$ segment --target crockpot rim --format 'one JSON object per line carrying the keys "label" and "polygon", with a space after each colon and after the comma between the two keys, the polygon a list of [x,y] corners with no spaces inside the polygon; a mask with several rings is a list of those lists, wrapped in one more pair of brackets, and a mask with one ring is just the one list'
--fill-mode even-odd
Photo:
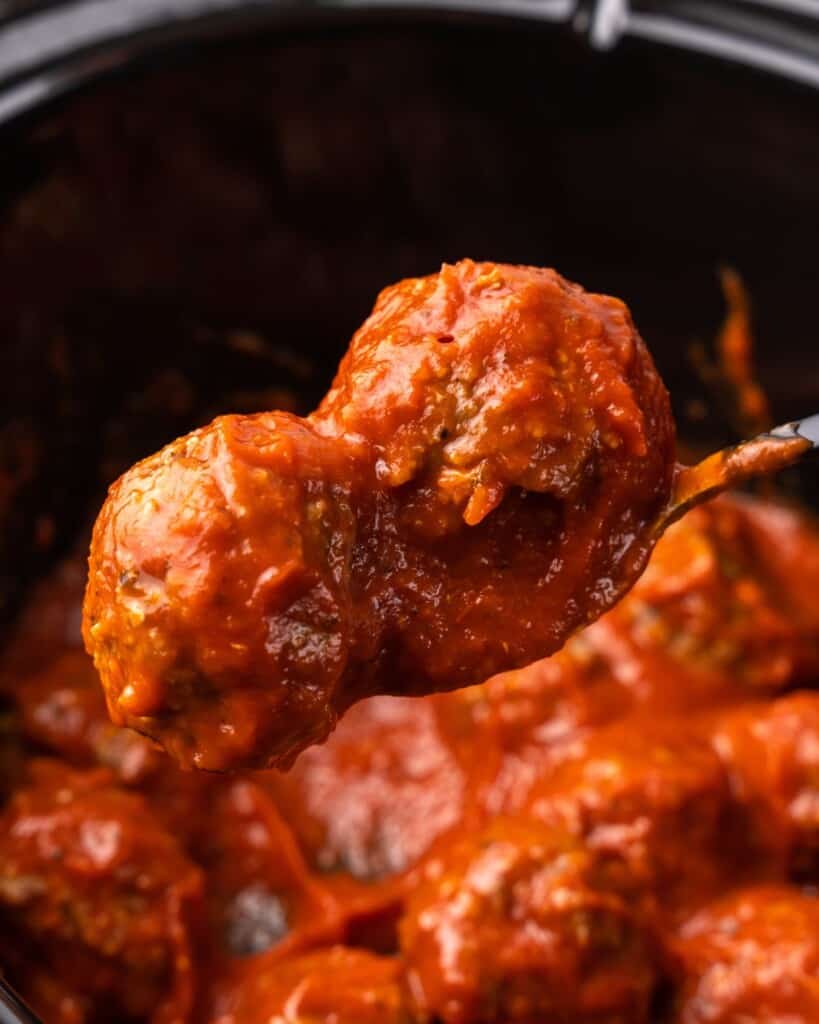
{"label": "crockpot rim", "polygon": [[57,0],[23,1],[18,10],[10,0],[8,9],[0,13],[0,128],[53,106],[54,102],[100,80],[181,51],[195,52],[197,46],[243,38],[253,32],[303,32],[362,27],[386,27],[400,25],[468,24],[500,27],[541,26],[582,40],[594,50],[605,52],[627,40],[633,45],[679,51],[819,91],[819,4],[814,13],[793,14],[804,9],[804,0],[709,0],[580,0]]}

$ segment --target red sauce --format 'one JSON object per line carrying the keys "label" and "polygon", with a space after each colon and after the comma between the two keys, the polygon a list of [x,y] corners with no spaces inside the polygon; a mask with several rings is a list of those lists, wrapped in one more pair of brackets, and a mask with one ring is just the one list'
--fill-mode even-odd
{"label": "red sauce", "polygon": [[[369,696],[350,709],[325,744],[302,752],[288,774],[274,770],[225,775],[183,771],[150,738],[111,725],[91,660],[82,651],[79,625],[84,572],[80,559],[70,559],[32,594],[0,663],[0,691],[14,710],[3,717],[0,764],[13,766],[0,812],[0,966],[47,1021],[56,1024],[814,1024],[819,1019],[819,531],[805,514],[774,502],[726,496],[685,515],[658,542],[643,576],[616,606],[570,639],[556,655],[457,690],[482,664],[509,664],[490,644],[507,635],[521,652],[520,621],[553,615],[516,598],[528,583],[515,544],[528,560],[539,534],[525,509],[567,504],[572,497],[505,494],[497,508],[476,526],[465,525],[470,496],[446,505],[439,476],[443,462],[423,461],[395,488],[366,483],[394,532],[371,537],[355,565],[368,569],[371,645],[393,645],[365,687],[356,675],[338,677],[351,692],[323,691],[317,675],[316,728],[373,687],[399,696]],[[469,644],[455,625],[473,605],[434,603],[423,628],[387,598],[426,571],[449,593],[447,549],[464,569],[457,592],[490,602],[492,617],[470,619]],[[163,741],[193,729],[186,750],[212,737],[230,688],[197,694],[161,719]],[[287,419],[288,438],[310,438],[298,459],[277,463],[283,493],[307,524],[314,494],[286,474],[305,453],[325,452],[331,427]],[[212,624],[215,649],[234,629],[195,588],[187,627],[180,592],[172,625],[194,630]],[[204,518],[174,551],[191,559],[196,588],[228,548],[197,561]],[[308,627],[312,599],[281,583],[291,625]],[[258,468],[253,444],[219,449],[222,467]],[[267,747],[269,735],[248,735],[228,750],[241,763]],[[166,456],[171,477],[189,472],[202,484],[209,466]],[[237,420],[195,438],[238,438],[255,421]],[[323,453],[321,499],[344,506]],[[365,641],[345,632],[345,666]],[[263,690],[258,705],[274,715],[276,696]],[[489,543],[490,569],[483,576],[478,553]],[[451,691],[408,697],[432,684]]]}
{"label": "red sauce", "polygon": [[278,1021],[305,1024],[324,1024],[331,1021],[335,1024],[410,1024],[413,1019],[409,1013],[403,989],[399,963],[393,958],[381,957],[365,951],[336,946],[286,961],[261,961],[247,977],[238,979],[235,988],[223,997],[220,1021],[240,1020],[249,1024],[270,1024]]}
{"label": "red sauce", "polygon": [[[423,698],[373,697],[352,709],[326,744],[302,753],[290,773],[266,772],[230,777],[182,771],[144,736],[111,727],[76,632],[83,576],[66,566],[36,592],[0,665],[1,686],[16,702],[22,775],[0,821],[0,957],[13,983],[55,1024],[101,1024],[114,1019],[186,1024],[259,1024],[270,1021],[490,1024],[552,1020],[574,1024],[690,1024],[702,1021],[814,1024],[815,1006],[819,813],[819,695],[808,689],[819,677],[819,535],[805,515],[776,503],[729,496],[689,513],[660,540],[643,577],[623,601],[550,658],[470,688]],[[56,640],[46,644],[40,625],[46,620]]]}
{"label": "red sauce", "polygon": [[685,980],[677,996],[673,1019],[681,1024],[729,1024],[741,1021],[809,1022],[819,1018],[819,901],[786,885],[741,889],[698,912],[681,928],[675,948],[681,963],[681,973]]}
{"label": "red sauce", "polygon": [[189,859],[175,839],[153,821],[142,797],[112,787],[104,772],[72,773],[61,764],[37,761],[30,766],[31,783],[17,793],[6,809],[0,828],[0,902],[13,920],[22,921],[25,935],[48,950],[49,967],[55,976],[80,992],[76,1002],[86,1010],[95,1003],[109,1006],[112,1016],[143,1017],[149,1014],[157,1024],[187,1019],[193,1010],[195,983],[192,939],[203,896],[203,872]]}
{"label": "red sauce", "polygon": [[152,736],[181,762],[211,769],[287,764],[302,748],[325,738],[350,704],[373,693],[416,694],[470,685],[555,651],[573,631],[611,606],[642,568],[653,540],[652,526],[669,499],[674,462],[674,432],[666,393],[625,306],[616,299],[588,294],[551,271],[465,261],[385,290],[349,348],[330,391],[316,412],[304,420],[286,413],[222,417],[134,467],[113,486],[94,531],[84,627],[114,720]]}
{"label": "red sauce", "polygon": [[421,1018],[452,1024],[517,1021],[628,1022],[646,1020],[658,974],[652,934],[619,891],[617,874],[598,853],[560,830],[551,830],[528,820],[498,818],[487,828],[467,837],[457,837],[427,859],[420,882],[411,892],[400,932],[410,991]]}

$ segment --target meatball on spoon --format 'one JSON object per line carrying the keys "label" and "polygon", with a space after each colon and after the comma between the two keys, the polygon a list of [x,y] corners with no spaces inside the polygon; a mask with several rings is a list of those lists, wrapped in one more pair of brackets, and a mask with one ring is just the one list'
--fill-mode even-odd
{"label": "meatball on spoon", "polygon": [[385,289],[344,357],[330,391],[315,412],[305,418],[279,412],[219,418],[136,465],[112,486],[93,533],[83,635],[101,677],[112,719],[155,738],[182,763],[213,770],[286,765],[307,745],[324,740],[350,704],[375,693],[412,695],[463,687],[551,654],[575,631],[611,607],[639,575],[662,528],[683,507],[758,470],[769,471],[796,459],[811,443],[798,435],[771,437],[691,470],[678,467],[669,397],[623,302],[588,293],[551,270],[465,261]]}

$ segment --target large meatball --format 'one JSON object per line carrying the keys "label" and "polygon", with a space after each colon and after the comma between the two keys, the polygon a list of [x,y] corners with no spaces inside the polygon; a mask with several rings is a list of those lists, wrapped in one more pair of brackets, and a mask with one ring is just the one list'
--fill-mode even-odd
{"label": "large meatball", "polygon": [[622,884],[647,911],[672,914],[704,899],[733,877],[750,854],[739,829],[725,771],[707,741],[691,733],[677,719],[663,720],[636,717],[623,720],[578,741],[568,758],[534,785],[528,797],[527,814],[553,826],[564,828],[609,862],[612,872],[622,872]]}
{"label": "large meatball", "polygon": [[637,702],[667,711],[706,705],[723,699],[774,693],[795,681],[809,679],[819,672],[819,578],[819,533],[805,515],[788,507],[737,495],[725,495],[688,513],[661,538],[643,574],[625,600],[569,644],[567,651],[576,661],[600,662]]}
{"label": "large meatball", "polygon": [[656,534],[652,527],[669,497],[674,465],[674,432],[666,392],[622,302],[584,292],[552,271],[463,261],[430,276],[387,288],[352,343],[327,398],[307,420],[283,413],[222,417],[139,464],[114,484],[94,530],[84,626],[86,643],[101,674],[112,718],[157,738],[180,760],[208,768],[285,764],[310,743],[323,739],[352,702],[373,693],[414,694],[469,685],[551,653],[577,628],[612,605],[640,571]]}
{"label": "large meatball", "polygon": [[[470,796],[466,767],[460,763],[448,733],[445,711],[436,697],[417,699],[378,696],[363,701],[349,711],[327,743],[304,751],[288,773],[266,773],[261,777],[294,829],[311,863],[322,872],[346,871],[362,880],[372,880],[402,872],[416,863],[440,834],[462,821]],[[468,739],[478,741],[481,737],[476,730]],[[482,757],[492,755],[484,746]]]}
{"label": "large meatball", "polygon": [[611,888],[605,865],[569,835],[516,819],[498,819],[485,830],[464,838],[456,836],[429,859],[420,883],[411,896],[400,930],[409,983],[419,1014],[447,1024],[531,1024],[538,1020],[556,1024],[640,1024],[646,1020],[657,975],[651,940],[629,908]]}
{"label": "large meatball", "polygon": [[682,926],[676,948],[682,971],[682,985],[672,1017],[673,1024],[812,1024],[819,1019],[819,901],[787,886],[765,886],[736,891],[699,911]]}
{"label": "large meatball", "polygon": [[627,713],[632,703],[629,695],[602,664],[581,661],[565,648],[556,654],[522,669],[500,674],[480,686],[465,689],[446,696],[453,702],[458,700],[469,709],[485,738],[475,739],[482,755],[474,760],[484,776],[475,788],[479,804],[489,814],[515,814],[523,810],[532,787],[574,753],[590,731]]}
{"label": "large meatball", "polygon": [[409,1015],[402,989],[400,964],[397,960],[378,956],[362,950],[335,946],[327,949],[281,961],[261,958],[234,979],[216,999],[217,1009],[213,1024],[411,1024],[414,1018]]}
{"label": "large meatball", "polygon": [[194,945],[202,895],[202,875],[139,797],[110,786],[104,772],[74,773],[53,761],[32,765],[33,784],[17,792],[0,821],[0,908],[35,961],[45,965],[53,975],[71,979],[72,990],[84,1004],[87,1019],[102,1022],[120,1015],[149,1018],[155,1024],[180,1024],[190,1018],[194,997]]}
{"label": "large meatball", "polygon": [[789,871],[815,882],[819,865],[819,693],[802,692],[782,697],[769,704],[749,704],[722,715],[715,724],[713,738],[715,748],[726,764],[737,799],[748,807],[753,825],[763,844],[773,853],[783,855]]}

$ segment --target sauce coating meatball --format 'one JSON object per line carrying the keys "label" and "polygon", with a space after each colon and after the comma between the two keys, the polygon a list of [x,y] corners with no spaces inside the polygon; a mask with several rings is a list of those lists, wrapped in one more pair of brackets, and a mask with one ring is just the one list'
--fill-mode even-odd
{"label": "sauce coating meatball", "polygon": [[304,751],[287,773],[266,773],[261,776],[296,833],[311,863],[322,872],[346,871],[361,880],[373,880],[405,871],[419,860],[435,838],[462,820],[471,793],[465,768],[460,765],[434,698],[373,697],[359,703],[344,717],[327,743]]}
{"label": "sauce coating meatball", "polygon": [[411,1020],[407,1010],[401,983],[401,970],[399,961],[360,950],[336,946],[283,961],[259,960],[234,980],[235,991],[228,990],[222,997],[223,1006],[212,1024],[350,1024],[410,1024]]}
{"label": "sauce coating meatball", "polygon": [[813,1024],[819,1017],[819,901],[787,886],[764,886],[740,890],[699,911],[682,926],[676,949],[683,968],[683,980],[672,1024],[751,1024]]}
{"label": "sauce coating meatball", "polygon": [[202,875],[174,840],[157,822],[144,800],[111,787],[104,772],[70,773],[57,763],[41,762],[32,765],[32,784],[15,795],[0,821],[0,908],[37,962],[44,963],[55,977],[70,979],[75,990],[84,994],[83,1020],[110,1020],[119,1013],[127,1017],[149,1017],[153,1024],[175,1024],[188,1018],[194,1001],[194,939],[201,913]]}
{"label": "sauce coating meatball", "polygon": [[727,776],[707,741],[689,730],[683,721],[628,718],[578,741],[562,764],[542,777],[530,792],[526,813],[543,822],[561,828],[578,837],[607,862],[647,913],[673,914],[707,898],[736,875],[739,859],[733,837],[731,800]]}
{"label": "sauce coating meatball", "polygon": [[792,683],[813,678],[819,673],[819,551],[819,538],[804,514],[785,505],[730,493],[692,510],[660,539],[643,574],[623,601],[568,645],[578,659],[601,659],[614,679],[622,682],[637,703],[649,703],[666,712],[677,706],[682,710],[722,700],[775,693]]}
{"label": "sauce coating meatball", "polygon": [[422,1018],[425,1014],[446,1024],[528,1024],[541,1020],[565,1024],[640,1024],[646,1020],[657,973],[649,935],[608,883],[605,868],[594,855],[565,833],[517,819],[498,819],[484,830],[465,838],[455,837],[429,858],[421,882],[411,896],[400,930],[409,983]]}
{"label": "sauce coating meatball", "polygon": [[742,706],[720,717],[714,727],[713,743],[729,772],[736,798],[747,806],[761,842],[784,857],[787,868],[793,874],[813,878],[819,865],[819,693],[801,692],[781,697],[767,705],[755,703]]}
{"label": "sauce coating meatball", "polygon": [[616,299],[589,294],[552,271],[464,261],[425,278],[407,280],[384,291],[351,345],[330,391],[316,412],[304,420],[285,413],[222,417],[139,464],[114,484],[94,530],[83,635],[102,678],[112,718],[157,738],[178,760],[211,769],[287,764],[303,747],[325,738],[348,705],[370,693],[414,694],[469,685],[553,652],[574,630],[612,605],[641,570],[654,538],[652,526],[669,497],[674,467],[674,432],[667,395],[625,306]]}

